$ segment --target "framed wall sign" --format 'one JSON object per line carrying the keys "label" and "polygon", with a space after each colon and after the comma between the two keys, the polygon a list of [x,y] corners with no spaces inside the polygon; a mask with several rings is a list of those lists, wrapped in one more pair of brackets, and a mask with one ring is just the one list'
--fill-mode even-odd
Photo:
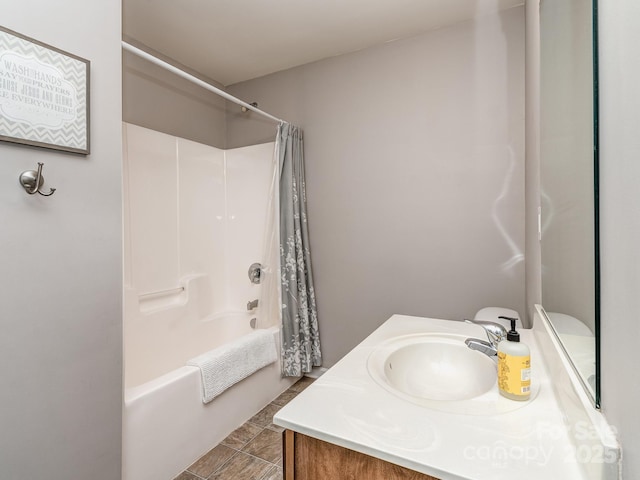
{"label": "framed wall sign", "polygon": [[90,62],[86,60],[7,29],[0,26],[0,140],[82,154],[90,154],[89,131],[89,82]]}

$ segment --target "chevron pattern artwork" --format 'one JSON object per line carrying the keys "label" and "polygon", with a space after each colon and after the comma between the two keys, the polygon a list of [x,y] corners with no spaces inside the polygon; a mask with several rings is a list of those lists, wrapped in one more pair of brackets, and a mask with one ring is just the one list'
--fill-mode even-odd
{"label": "chevron pattern artwork", "polygon": [[88,114],[89,108],[88,88],[89,66],[88,61],[25,37],[0,27],[0,139],[85,154],[89,153]]}

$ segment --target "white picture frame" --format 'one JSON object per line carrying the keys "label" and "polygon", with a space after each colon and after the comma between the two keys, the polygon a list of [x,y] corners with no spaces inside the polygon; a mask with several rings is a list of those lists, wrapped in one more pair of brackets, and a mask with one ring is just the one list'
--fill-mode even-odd
{"label": "white picture frame", "polygon": [[0,141],[15,143],[86,155],[90,154],[90,143],[89,124],[90,120],[89,91],[90,62],[84,59],[0,26]]}

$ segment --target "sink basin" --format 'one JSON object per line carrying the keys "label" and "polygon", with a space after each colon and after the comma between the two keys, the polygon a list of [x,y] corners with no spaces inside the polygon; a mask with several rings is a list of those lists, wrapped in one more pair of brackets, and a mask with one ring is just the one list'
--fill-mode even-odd
{"label": "sink basin", "polygon": [[415,397],[436,400],[463,400],[473,398],[490,390],[496,384],[496,365],[488,356],[468,348],[464,343],[454,339],[437,336],[424,336],[419,340],[398,348],[387,357],[384,363],[384,374],[389,385],[399,391]]}
{"label": "sink basin", "polygon": [[395,337],[379,345],[368,358],[367,367],[369,374],[377,384],[396,396],[415,404],[446,412],[483,415],[507,412],[523,407],[534,398],[538,390],[534,382],[529,402],[517,402],[509,400],[499,395],[497,385],[497,369],[496,360],[480,352],[468,348],[464,341],[470,337],[466,335],[443,333],[426,333]]}

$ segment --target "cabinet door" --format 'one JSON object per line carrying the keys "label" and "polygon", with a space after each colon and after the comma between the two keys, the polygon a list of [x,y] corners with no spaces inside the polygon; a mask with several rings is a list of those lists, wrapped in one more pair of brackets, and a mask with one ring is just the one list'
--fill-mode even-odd
{"label": "cabinet door", "polygon": [[284,453],[284,480],[329,480],[333,479],[350,480],[437,480],[439,479],[370,456],[288,430],[283,433]]}

